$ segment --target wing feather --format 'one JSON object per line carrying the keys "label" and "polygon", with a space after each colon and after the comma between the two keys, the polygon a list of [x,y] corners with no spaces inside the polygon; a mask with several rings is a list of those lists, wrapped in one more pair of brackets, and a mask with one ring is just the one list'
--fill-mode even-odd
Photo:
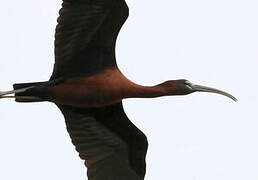
{"label": "wing feather", "polygon": [[[72,63],[77,63],[72,61],[80,60],[78,57],[82,51],[86,49],[89,43],[108,15],[110,10],[109,9],[104,2],[104,0],[97,0],[89,3],[85,3],[82,1],[78,1],[70,2],[72,1],[63,2],[61,10],[59,12],[60,15],[57,21],[58,23],[56,28],[55,39],[55,61],[54,70],[51,79],[57,78],[61,76],[66,76],[70,74],[71,70],[67,66]],[[76,72],[76,70],[74,69],[71,71]]]}
{"label": "wing feather", "polygon": [[101,109],[79,109],[71,107],[65,106],[59,106],[65,118],[66,126],[73,143],[81,158],[85,160],[85,164],[88,169],[88,175],[89,179],[100,180],[112,179],[135,180],[142,180],[132,168],[130,165],[128,158],[128,144],[117,134],[107,127],[101,122],[97,120],[94,114]]}
{"label": "wing feather", "polygon": [[[80,109],[71,107],[59,106],[66,120],[67,129],[76,148],[81,158],[86,160],[87,167],[94,166],[91,164],[96,164],[112,159],[112,166],[119,164],[116,158],[120,161],[130,162],[123,164],[128,173],[136,174],[139,178],[144,179],[146,168],[145,158],[147,150],[148,144],[146,136],[128,119],[123,109],[122,103],[114,104],[114,105],[97,108]],[[102,166],[110,166],[108,163]],[[116,152],[116,157],[114,156],[114,152]]]}
{"label": "wing feather", "polygon": [[129,158],[131,168],[137,173],[137,175],[143,179],[145,177],[146,169],[146,162],[145,160],[147,152],[148,146],[148,142],[147,138],[144,133],[135,126],[129,119],[124,111],[123,107],[122,102],[109,106],[103,107],[96,110],[95,117],[107,127],[117,134],[128,144]]}

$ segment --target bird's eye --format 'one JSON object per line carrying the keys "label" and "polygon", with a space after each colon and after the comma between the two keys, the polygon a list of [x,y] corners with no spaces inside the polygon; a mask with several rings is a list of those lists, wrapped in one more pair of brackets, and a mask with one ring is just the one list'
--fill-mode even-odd
{"label": "bird's eye", "polygon": [[192,85],[191,87],[192,83],[190,81],[186,80],[185,83],[186,87],[187,87],[192,90]]}
{"label": "bird's eye", "polygon": [[186,80],[185,83],[187,85],[191,85],[192,83],[190,81]]}

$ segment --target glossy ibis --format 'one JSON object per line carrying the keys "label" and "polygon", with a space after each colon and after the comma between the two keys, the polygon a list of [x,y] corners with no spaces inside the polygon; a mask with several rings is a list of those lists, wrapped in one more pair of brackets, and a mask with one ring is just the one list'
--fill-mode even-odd
{"label": "glossy ibis", "polygon": [[49,81],[43,82],[14,84],[14,90],[4,92],[0,92],[0,98],[14,98],[18,102],[36,102],[45,101],[54,102],[61,110],[65,118],[67,129],[71,137],[72,141],[88,169],[88,176],[89,180],[143,180],[145,175],[145,160],[148,144],[146,136],[128,119],[123,109],[121,101],[126,98],[149,98],[174,95],[186,95],[195,92],[210,92],[224,95],[234,100],[236,100],[232,95],[220,90],[208,87],[193,84],[186,80],[172,80],[153,86],[142,86],[134,83],[127,79],[119,70],[116,64],[115,53],[115,47],[116,39],[120,29],[127,18],[129,10],[124,0],[63,0],[55,36],[55,63],[53,73]]}

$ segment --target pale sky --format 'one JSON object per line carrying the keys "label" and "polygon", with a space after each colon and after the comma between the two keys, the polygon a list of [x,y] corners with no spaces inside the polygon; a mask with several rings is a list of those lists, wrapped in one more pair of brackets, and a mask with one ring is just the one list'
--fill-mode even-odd
{"label": "pale sky", "polygon": [[[153,85],[169,79],[187,79],[192,82],[225,90],[237,97],[239,101],[235,102],[225,97],[213,94],[197,93],[191,95],[178,97],[165,97],[154,99],[132,99],[124,101],[125,109],[129,118],[147,135],[149,142],[149,149],[147,157],[147,169],[146,180],[258,180],[258,110],[258,85],[257,81],[258,73],[258,0],[182,0],[178,1],[172,0],[126,0],[130,10],[130,15],[119,35],[117,45],[117,61],[121,71],[131,80],[142,85]],[[9,180],[21,179],[32,180],[58,179],[67,180],[86,180],[86,170],[74,148],[66,131],[63,117],[55,105],[48,103],[18,104],[12,100],[0,100],[0,140],[1,144],[0,153],[0,179]],[[48,80],[52,71],[54,60],[54,30],[59,9],[61,5],[61,0],[14,0],[1,2],[0,11],[1,26],[0,31],[0,90],[10,90],[13,83],[40,81]]]}

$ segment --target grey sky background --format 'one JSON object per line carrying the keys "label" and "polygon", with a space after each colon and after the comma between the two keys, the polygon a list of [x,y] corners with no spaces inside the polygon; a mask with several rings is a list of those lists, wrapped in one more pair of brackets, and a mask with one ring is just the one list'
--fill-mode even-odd
{"label": "grey sky background", "polygon": [[[126,0],[131,12],[129,18],[123,27],[118,38],[116,55],[118,64],[121,70],[130,80],[143,85],[153,85],[169,79],[187,79],[193,82],[225,90],[233,94],[240,100],[236,103],[225,97],[213,94],[198,93],[186,96],[168,97],[153,99],[132,99],[124,101],[125,110],[130,119],[147,135],[149,142],[149,149],[147,157],[147,171],[146,180],[164,179],[193,180],[258,180],[258,174],[258,114],[257,109],[258,93],[258,60],[258,2],[254,0],[179,0],[162,0],[158,1],[146,0]],[[15,179],[38,180],[52,179],[73,180],[81,180],[86,179],[86,170],[72,144],[66,131],[63,117],[55,105],[50,103],[18,104],[11,100],[0,100],[0,107],[0,179],[11,180]],[[15,0],[1,2],[0,11],[1,26],[0,31],[0,90],[10,90],[13,83],[23,82],[44,81],[48,79],[52,71],[54,60],[54,33],[58,11],[61,6],[61,0]]]}

